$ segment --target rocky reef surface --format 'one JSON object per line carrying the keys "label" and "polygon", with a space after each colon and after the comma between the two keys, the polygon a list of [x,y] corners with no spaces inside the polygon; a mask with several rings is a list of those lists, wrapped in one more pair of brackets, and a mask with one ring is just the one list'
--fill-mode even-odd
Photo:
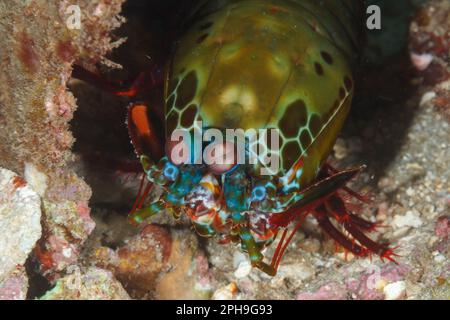
{"label": "rocky reef surface", "polygon": [[[156,23],[161,11],[141,11],[134,21],[122,0],[77,1],[81,11],[81,29],[68,29],[67,20],[71,14],[70,1],[10,1],[0,3],[0,31],[4,35],[0,49],[0,139],[0,299],[372,299],[450,299],[450,125],[449,121],[450,107],[450,4],[445,0],[427,1],[416,11],[409,27],[409,48],[386,59],[382,65],[364,73],[351,115],[329,161],[340,168],[366,163],[367,169],[351,185],[356,191],[369,192],[373,199],[370,205],[364,205],[359,213],[383,226],[370,237],[396,246],[397,263],[383,262],[377,257],[361,259],[345,253],[321,232],[314,219],[308,219],[288,248],[277,275],[272,278],[251,267],[246,257],[233,245],[219,245],[216,240],[199,238],[186,220],[175,221],[168,215],[162,214],[140,229],[128,225],[126,219],[139,183],[132,149],[129,145],[124,119],[128,99],[115,97],[70,77],[74,63],[94,72],[101,71],[111,78],[128,80],[141,68],[150,67],[164,59],[165,52],[159,49],[167,25]],[[143,32],[139,19],[148,21],[152,32]],[[147,9],[146,1],[135,1],[134,6]],[[149,94],[148,101],[158,101],[158,94]],[[277,244],[264,252],[269,258]]]}
{"label": "rocky reef surface", "polygon": [[[71,76],[72,66],[75,62],[88,68],[98,62],[108,65],[113,65],[103,56],[119,44],[114,42],[109,35],[110,31],[119,26],[123,19],[118,16],[122,1],[78,1],[82,28],[69,28],[69,21],[74,13],[70,1],[2,1],[0,5],[1,60],[0,87],[0,166],[13,171],[20,177],[8,184],[8,173],[2,175],[5,190],[12,190],[20,178],[26,185],[23,190],[33,190],[37,197],[39,233],[35,240],[31,235],[36,227],[28,224],[37,222],[33,219],[22,221],[32,214],[33,206],[24,209],[17,205],[10,208],[16,217],[11,223],[16,224],[23,223],[24,229],[28,226],[30,235],[21,237],[18,233],[16,247],[33,239],[31,247],[21,248],[23,254],[28,254],[34,246],[32,259],[37,261],[39,272],[52,281],[65,274],[68,267],[77,263],[79,252],[84,242],[96,225],[91,217],[88,202],[91,196],[91,189],[76,173],[70,164],[75,157],[71,150],[74,139],[69,129],[69,124],[77,107],[74,96],[67,89],[67,83]],[[14,230],[5,224],[7,218],[2,216],[2,244]],[[8,206],[8,200],[1,196],[1,207]],[[1,250],[1,257],[8,257],[11,252]],[[7,292],[11,285],[7,282],[1,285]],[[13,284],[22,281],[18,276]],[[16,296],[3,292],[2,296]],[[19,266],[25,261],[18,261]]]}

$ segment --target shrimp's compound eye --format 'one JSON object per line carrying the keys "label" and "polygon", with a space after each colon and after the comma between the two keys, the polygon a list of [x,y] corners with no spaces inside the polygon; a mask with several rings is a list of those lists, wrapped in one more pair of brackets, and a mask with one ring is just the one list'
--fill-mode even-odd
{"label": "shrimp's compound eye", "polygon": [[236,145],[232,142],[226,141],[222,143],[214,144],[210,147],[208,147],[210,151],[206,154],[204,159],[211,173],[219,175],[228,173],[237,167]]}
{"label": "shrimp's compound eye", "polygon": [[267,193],[265,188],[261,186],[258,186],[253,189],[251,197],[251,201],[255,202],[259,202],[264,200],[265,198]]}

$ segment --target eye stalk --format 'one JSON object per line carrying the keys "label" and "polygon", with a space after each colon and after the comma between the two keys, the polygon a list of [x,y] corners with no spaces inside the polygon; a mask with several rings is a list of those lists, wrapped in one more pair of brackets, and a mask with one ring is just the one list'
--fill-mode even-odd
{"label": "eye stalk", "polygon": [[167,162],[164,168],[163,172],[164,176],[172,181],[175,181],[177,178],[179,173],[179,169],[176,166],[169,162]]}
{"label": "eye stalk", "polygon": [[265,187],[261,186],[256,186],[252,191],[251,197],[251,201],[258,202],[262,201],[266,198],[267,192]]}

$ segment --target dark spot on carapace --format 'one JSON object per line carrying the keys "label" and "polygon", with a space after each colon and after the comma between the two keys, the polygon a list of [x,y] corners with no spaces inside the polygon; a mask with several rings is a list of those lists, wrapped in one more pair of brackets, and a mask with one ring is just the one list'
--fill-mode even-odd
{"label": "dark spot on carapace", "polygon": [[283,162],[283,167],[285,170],[289,170],[296,161],[297,161],[301,154],[301,150],[298,142],[296,141],[289,141],[284,147],[282,152]]}
{"label": "dark spot on carapace", "polygon": [[300,141],[304,151],[305,150],[308,148],[312,141],[312,139],[308,131],[309,130],[304,129],[301,133],[300,137]]}
{"label": "dark spot on carapace", "polygon": [[209,35],[208,34],[204,34],[202,35],[198,38],[197,39],[197,43],[200,44],[204,42]]}
{"label": "dark spot on carapace", "polygon": [[57,45],[56,50],[58,57],[65,62],[71,62],[74,58],[75,52],[76,54],[75,49],[72,45],[70,41],[59,41]]}
{"label": "dark spot on carapace", "polygon": [[177,98],[176,105],[178,109],[182,109],[188,104],[192,101],[195,96],[197,88],[197,83],[198,81],[197,76],[195,71],[191,71],[185,76],[178,87],[177,92]]}
{"label": "dark spot on carapace", "polygon": [[26,69],[31,73],[35,73],[39,70],[40,64],[40,60],[38,55],[36,51],[34,40],[28,37],[28,36],[24,31],[20,37],[20,46],[18,55],[20,60],[23,64]]}
{"label": "dark spot on carapace", "polygon": [[352,90],[353,86],[353,82],[349,76],[345,76],[344,79],[344,84],[347,91],[350,92]]}
{"label": "dark spot on carapace", "polygon": [[280,129],[286,137],[296,137],[298,134],[300,128],[307,124],[307,108],[305,102],[301,99],[299,99],[288,105],[282,118],[279,122],[279,127]]}
{"label": "dark spot on carapace", "polygon": [[213,22],[207,22],[203,24],[198,28],[201,30],[205,30],[210,28],[213,24]]}
{"label": "dark spot on carapace", "polygon": [[182,112],[181,117],[180,124],[183,128],[187,128],[191,127],[194,122],[195,121],[198,110],[197,106],[195,104],[191,104],[187,109]]}
{"label": "dark spot on carapace", "polygon": [[321,51],[321,55],[323,59],[327,64],[332,65],[333,63],[333,58],[329,53],[325,51]]}
{"label": "dark spot on carapace", "polygon": [[177,127],[178,125],[178,116],[177,112],[173,111],[171,112],[170,112],[166,120],[167,128],[167,132],[165,133],[170,136]]}
{"label": "dark spot on carapace", "polygon": [[309,125],[310,131],[313,137],[316,137],[320,131],[321,127],[321,120],[319,115],[318,114],[314,114],[310,116]]}
{"label": "dark spot on carapace", "polygon": [[315,71],[317,75],[322,76],[324,75],[324,71],[322,66],[321,64],[316,62],[315,65]]}

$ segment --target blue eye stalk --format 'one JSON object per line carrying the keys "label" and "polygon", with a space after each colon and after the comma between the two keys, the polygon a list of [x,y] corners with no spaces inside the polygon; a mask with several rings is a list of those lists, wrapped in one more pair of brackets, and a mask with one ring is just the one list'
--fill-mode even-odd
{"label": "blue eye stalk", "polygon": [[264,200],[266,196],[267,193],[265,188],[262,186],[257,186],[253,189],[250,200],[253,202],[259,202]]}
{"label": "blue eye stalk", "polygon": [[163,171],[164,176],[169,179],[169,180],[174,181],[176,180],[179,174],[179,168],[170,162],[168,161]]}

